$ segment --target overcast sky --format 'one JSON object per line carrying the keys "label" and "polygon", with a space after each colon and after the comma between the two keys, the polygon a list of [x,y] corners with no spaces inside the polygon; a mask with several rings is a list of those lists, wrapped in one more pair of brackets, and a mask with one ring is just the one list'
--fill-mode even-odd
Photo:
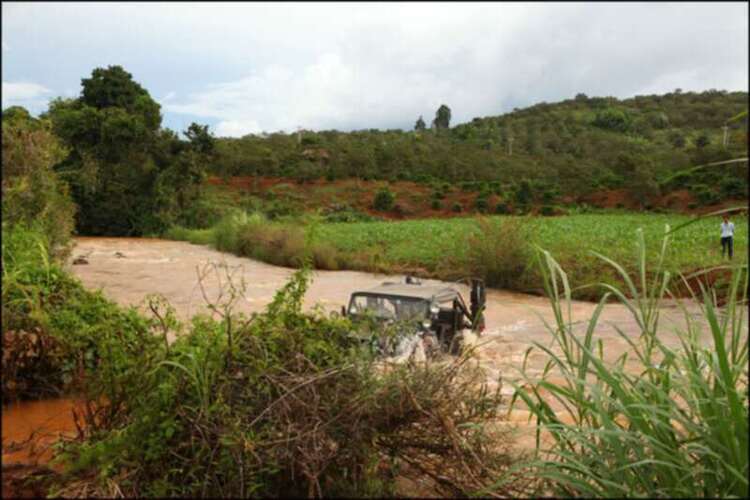
{"label": "overcast sky", "polygon": [[122,65],[162,106],[165,126],[182,131],[192,121],[210,124],[215,134],[237,136],[264,131],[320,129],[411,128],[419,115],[429,124],[440,104],[445,103],[452,109],[452,125],[470,120],[474,117],[496,115],[543,101],[552,102],[573,97],[578,91],[593,96],[627,97],[675,90],[748,90],[748,3],[355,3],[163,3],[2,3],[2,107],[19,104],[38,114],[53,96],[78,96],[81,81],[97,66]]}

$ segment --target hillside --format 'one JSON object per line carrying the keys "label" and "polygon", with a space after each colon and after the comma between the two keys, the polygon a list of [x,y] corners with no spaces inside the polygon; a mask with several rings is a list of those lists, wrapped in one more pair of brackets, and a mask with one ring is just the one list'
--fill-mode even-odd
{"label": "hillside", "polygon": [[747,116],[729,122],[726,149],[723,145],[723,123],[748,109],[748,92],[709,91],[699,93],[677,91],[664,95],[638,96],[625,100],[578,95],[573,99],[555,103],[542,103],[501,115],[479,118],[447,129],[418,131],[380,130],[302,132],[298,134],[275,133],[262,136],[249,135],[239,139],[221,138],[217,139],[217,154],[210,168],[212,174],[226,178],[237,176],[284,177],[303,183],[319,179],[331,181],[348,178],[367,180],[411,181],[438,186],[441,182],[471,184],[479,191],[489,182],[500,185],[499,194],[513,199],[523,180],[528,181],[533,195],[546,203],[553,203],[564,196],[578,198],[595,196],[597,192],[615,190],[625,194],[626,205],[653,206],[664,196],[672,192],[688,190],[700,205],[711,205],[727,198],[747,197],[746,165],[706,169],[666,182],[676,172],[704,163],[747,156]]}

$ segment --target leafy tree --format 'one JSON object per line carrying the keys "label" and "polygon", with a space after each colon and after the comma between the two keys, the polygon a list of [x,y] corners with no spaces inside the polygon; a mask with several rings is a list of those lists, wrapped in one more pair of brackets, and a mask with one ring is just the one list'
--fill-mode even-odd
{"label": "leafy tree", "polygon": [[624,110],[615,108],[605,108],[597,113],[592,125],[604,129],[619,132],[625,132],[630,128],[631,118]]}
{"label": "leafy tree", "polygon": [[451,118],[451,111],[449,107],[443,104],[438,108],[435,118],[433,121],[435,128],[439,130],[441,129],[448,130]]}
{"label": "leafy tree", "polygon": [[58,99],[52,102],[47,113],[57,134],[69,149],[69,155],[55,167],[70,184],[73,197],[80,208],[76,222],[78,230],[84,234],[132,235],[160,231],[173,222],[179,213],[186,208],[203,178],[199,171],[215,148],[206,128],[193,123],[185,133],[188,141],[181,141],[174,133],[160,130],[161,118],[160,107],[130,74],[117,65],[93,70],[91,78],[82,79],[82,95],[75,99]]}
{"label": "leafy tree", "polygon": [[426,129],[426,125],[421,115],[420,115],[417,121],[416,121],[414,129],[418,131],[423,131]]}
{"label": "leafy tree", "polygon": [[69,239],[74,223],[75,206],[70,198],[67,184],[59,179],[51,167],[67,153],[56,136],[53,135],[49,121],[33,118],[23,107],[15,106],[2,111],[2,212],[3,234],[17,226],[36,226],[46,237],[49,250],[54,253],[64,248]]}

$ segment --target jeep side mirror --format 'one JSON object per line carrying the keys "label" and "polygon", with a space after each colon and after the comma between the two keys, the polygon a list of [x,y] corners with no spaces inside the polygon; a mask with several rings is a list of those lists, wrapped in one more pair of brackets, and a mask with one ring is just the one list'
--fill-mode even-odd
{"label": "jeep side mirror", "polygon": [[344,318],[346,315],[346,306],[343,306],[342,304],[341,309],[341,314]]}

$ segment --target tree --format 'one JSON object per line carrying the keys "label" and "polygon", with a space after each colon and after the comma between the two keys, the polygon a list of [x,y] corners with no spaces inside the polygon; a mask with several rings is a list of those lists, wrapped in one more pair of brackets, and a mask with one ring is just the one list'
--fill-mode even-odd
{"label": "tree", "polygon": [[615,108],[606,108],[597,113],[593,123],[593,125],[603,129],[620,132],[626,132],[630,128],[631,120],[629,115],[623,110]]}
{"label": "tree", "polygon": [[164,230],[184,210],[197,191],[194,187],[203,181],[202,169],[214,149],[214,142],[205,126],[192,124],[185,133],[188,141],[181,141],[173,132],[160,130],[161,117],[159,104],[120,65],[94,69],[90,78],[82,78],[82,93],[78,99],[57,99],[52,102],[47,113],[57,134],[69,150],[68,156],[55,167],[62,177],[70,182],[73,198],[80,207],[76,223],[81,234],[121,235],[136,235]]}
{"label": "tree", "polygon": [[426,129],[426,125],[421,115],[420,115],[417,121],[416,121],[414,129],[418,131],[423,131]]}
{"label": "tree", "polygon": [[23,107],[15,106],[3,111],[2,118],[2,213],[3,233],[17,225],[38,227],[46,237],[49,250],[54,253],[68,242],[74,223],[75,206],[69,196],[67,184],[59,179],[51,167],[66,155],[66,151],[52,132],[50,124],[45,120],[34,119]]}
{"label": "tree", "polygon": [[436,129],[448,129],[451,118],[451,111],[449,107],[444,104],[442,104],[438,109],[433,123]]}

